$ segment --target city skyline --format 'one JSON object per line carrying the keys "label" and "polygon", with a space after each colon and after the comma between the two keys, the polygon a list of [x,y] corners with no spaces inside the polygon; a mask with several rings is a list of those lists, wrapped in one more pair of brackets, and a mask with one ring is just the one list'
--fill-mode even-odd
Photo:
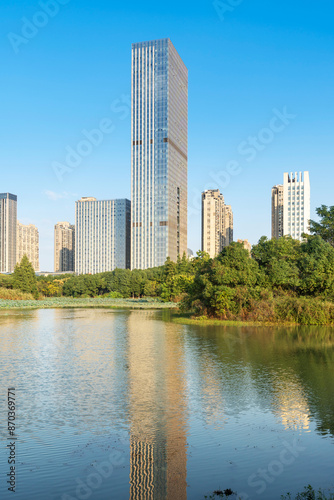
{"label": "city skyline", "polygon": [[[124,8],[99,0],[93,5],[96,13],[92,22],[90,3],[69,3],[60,8],[59,14],[26,43],[19,46],[16,54],[8,37],[9,33],[22,34],[22,18],[32,19],[38,6],[30,0],[25,3],[0,7],[6,22],[2,45],[3,63],[6,71],[0,84],[5,96],[0,133],[3,139],[2,158],[2,192],[13,192],[19,197],[18,218],[23,224],[34,224],[40,231],[41,270],[53,269],[53,226],[59,219],[74,222],[74,202],[82,196],[94,195],[98,199],[130,198],[131,76],[131,43],[170,37],[189,69],[189,104],[188,247],[195,251],[200,248],[201,191],[219,188],[234,209],[235,239],[247,237],[254,245],[262,235],[270,236],[270,193],[269,188],[280,179],[283,171],[310,171],[312,176],[312,219],[316,219],[315,208],[322,204],[332,205],[331,181],[325,184],[311,172],[320,163],[327,178],[332,179],[332,150],[333,122],[331,78],[333,73],[332,56],[334,42],[330,20],[334,7],[326,1],[319,12],[308,8],[298,0],[292,9],[287,0],[273,6],[257,1],[250,3],[244,2],[221,18],[211,2],[204,5],[171,2],[167,17],[162,6],[156,5],[144,10],[132,1]],[[88,134],[91,140],[90,153],[85,156],[67,158],[69,149],[75,151]],[[60,180],[54,172],[55,162],[68,168]],[[255,191],[257,204],[252,203]]]}

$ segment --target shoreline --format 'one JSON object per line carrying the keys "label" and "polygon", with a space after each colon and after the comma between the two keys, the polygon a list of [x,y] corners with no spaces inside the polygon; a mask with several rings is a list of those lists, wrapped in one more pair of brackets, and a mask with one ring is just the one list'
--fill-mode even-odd
{"label": "shoreline", "polygon": [[206,326],[216,326],[253,327],[294,327],[299,326],[306,327],[304,326],[312,327],[310,326],[317,327],[321,326],[324,327],[334,327],[334,324],[322,324],[312,325],[301,323],[283,321],[275,322],[271,322],[231,320],[223,320],[211,318],[205,318],[201,317],[197,318],[189,314],[189,316],[184,313],[182,314],[175,314],[172,318],[173,323],[181,325],[189,325],[205,327]]}

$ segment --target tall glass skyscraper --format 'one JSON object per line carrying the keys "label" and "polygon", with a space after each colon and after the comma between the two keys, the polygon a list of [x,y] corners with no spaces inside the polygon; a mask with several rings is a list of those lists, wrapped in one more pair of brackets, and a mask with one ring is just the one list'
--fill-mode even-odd
{"label": "tall glass skyscraper", "polygon": [[187,250],[187,174],[188,98],[188,71],[169,38],[153,41],[133,44],[132,49],[132,169],[131,268],[143,269],[163,265],[168,256],[174,261]]}

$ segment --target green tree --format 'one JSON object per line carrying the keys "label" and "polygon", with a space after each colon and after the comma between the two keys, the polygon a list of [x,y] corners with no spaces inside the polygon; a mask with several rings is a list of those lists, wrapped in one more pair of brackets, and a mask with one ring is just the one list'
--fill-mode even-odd
{"label": "green tree", "polygon": [[334,206],[327,207],[326,205],[323,205],[315,210],[317,214],[320,218],[320,222],[316,222],[310,219],[310,231],[312,235],[317,235],[321,237],[325,241],[334,246]]}
{"label": "green tree", "polygon": [[298,263],[301,255],[300,242],[288,236],[280,238],[268,240],[267,237],[262,237],[259,241],[257,245],[253,246],[252,253],[253,258],[259,265],[265,276],[265,281],[264,285],[268,286],[274,289],[279,288],[285,290],[297,290],[300,283]]}
{"label": "green tree", "polygon": [[325,242],[320,236],[308,236],[306,241],[302,243],[301,248],[302,252],[299,265],[300,269],[301,285],[301,292],[306,295],[317,295],[321,294],[334,296],[334,249],[330,244]]}
{"label": "green tree", "polygon": [[170,257],[167,257],[164,267],[164,272],[165,278],[168,278],[177,274],[177,264],[170,259]]}
{"label": "green tree", "polygon": [[26,255],[24,255],[21,260],[20,264],[16,264],[13,275],[13,287],[25,293],[32,293],[36,299],[38,297],[37,282],[37,278],[35,272],[31,263]]}

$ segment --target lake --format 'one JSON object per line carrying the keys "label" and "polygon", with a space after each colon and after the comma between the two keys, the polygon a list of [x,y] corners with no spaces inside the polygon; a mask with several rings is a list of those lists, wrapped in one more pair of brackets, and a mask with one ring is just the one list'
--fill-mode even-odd
{"label": "lake", "polygon": [[[301,491],[306,484],[324,488],[334,487],[334,329],[321,327],[270,327],[184,326],[173,323],[170,311],[56,309],[56,310],[0,311],[0,437],[0,498],[21,500],[200,499],[218,489],[232,488],[244,499],[279,499],[282,493]],[[7,430],[7,388],[15,389],[16,415],[14,441]],[[7,489],[11,445],[15,454],[15,495]]]}

